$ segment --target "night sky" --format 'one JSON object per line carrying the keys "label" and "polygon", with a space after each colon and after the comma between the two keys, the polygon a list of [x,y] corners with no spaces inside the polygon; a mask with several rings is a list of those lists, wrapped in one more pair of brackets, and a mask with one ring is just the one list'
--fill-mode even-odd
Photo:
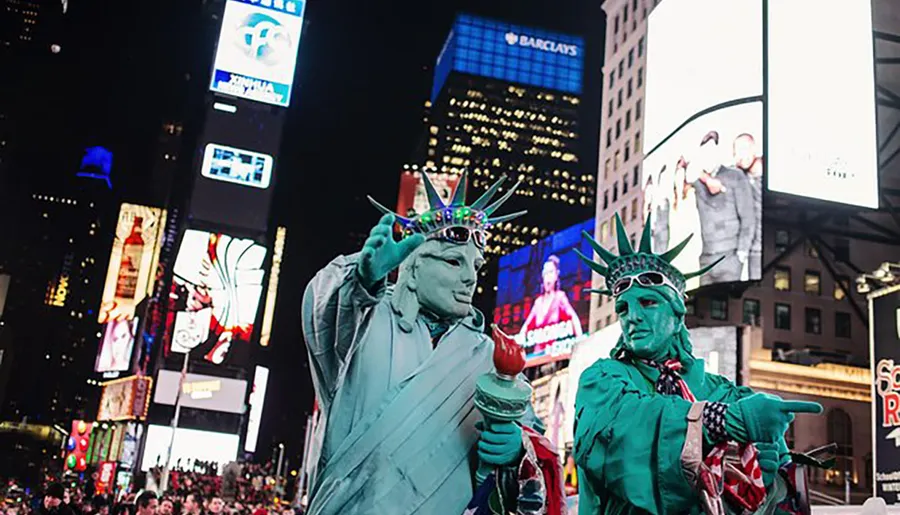
{"label": "night sky", "polygon": [[[274,209],[274,222],[288,227],[270,359],[272,371],[258,449],[264,455],[279,442],[285,442],[293,466],[302,448],[306,415],[311,411],[313,397],[298,316],[303,289],[314,273],[337,254],[352,252],[350,232],[366,232],[379,216],[364,198],[370,193],[388,206],[395,204],[401,168],[411,155],[423,131],[423,105],[430,92],[434,64],[457,12],[467,12],[586,37],[587,105],[597,104],[598,112],[584,114],[599,118],[599,86],[604,18],[600,0],[471,0],[429,1],[309,0],[299,53],[294,92],[283,140]],[[151,2],[72,0],[61,59],[67,59],[72,77],[53,70],[44,85],[50,89],[44,109],[63,111],[66,120],[53,129],[60,139],[77,144],[107,144],[118,150],[114,170],[124,200],[140,200],[160,125],[160,114],[173,113],[186,104],[184,70],[205,57],[207,68],[213,57],[205,54],[211,43],[196,29],[190,16],[180,15],[186,9],[197,11],[198,0],[155,0]],[[581,135],[597,141],[596,133]],[[64,43],[78,40],[77,48]]]}

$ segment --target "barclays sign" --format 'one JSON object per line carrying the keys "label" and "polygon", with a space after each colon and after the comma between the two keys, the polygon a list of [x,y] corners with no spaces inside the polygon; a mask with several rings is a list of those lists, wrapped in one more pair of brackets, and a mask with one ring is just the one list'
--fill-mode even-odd
{"label": "barclays sign", "polygon": [[515,45],[537,49],[543,51],[574,57],[578,57],[578,49],[577,45],[560,43],[555,41],[538,38],[522,34],[517,34],[513,32],[506,32],[505,37],[506,43],[511,46]]}

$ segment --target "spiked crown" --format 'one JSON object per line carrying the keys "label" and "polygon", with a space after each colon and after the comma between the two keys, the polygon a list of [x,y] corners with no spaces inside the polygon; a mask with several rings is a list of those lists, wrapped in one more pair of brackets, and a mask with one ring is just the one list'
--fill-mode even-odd
{"label": "spiked crown", "polygon": [[466,192],[468,180],[466,170],[462,173],[448,205],[444,203],[428,176],[423,170],[421,174],[429,203],[429,209],[410,218],[399,215],[379,203],[370,196],[369,201],[382,213],[394,215],[397,221],[402,227],[404,237],[417,233],[427,235],[448,227],[460,226],[478,230],[487,230],[496,224],[514,219],[526,213],[522,211],[494,217],[490,216],[512,196],[519,184],[515,184],[502,196],[494,202],[490,203],[506,179],[505,175],[500,177],[494,184],[471,205],[466,205]]}
{"label": "spiked crown", "polygon": [[654,254],[651,247],[652,231],[649,217],[644,226],[638,250],[633,248],[623,226],[622,220],[617,212],[615,222],[619,256],[601,246],[589,233],[583,232],[590,245],[600,258],[602,263],[594,261],[575,249],[579,257],[594,271],[605,279],[605,289],[592,289],[591,292],[608,295],[612,295],[612,288],[621,278],[638,275],[643,272],[652,271],[660,273],[670,280],[677,288],[680,294],[684,294],[687,280],[704,274],[716,265],[717,261],[695,272],[684,274],[675,267],[671,263],[684,249],[693,236],[693,233],[676,246],[660,254]]}

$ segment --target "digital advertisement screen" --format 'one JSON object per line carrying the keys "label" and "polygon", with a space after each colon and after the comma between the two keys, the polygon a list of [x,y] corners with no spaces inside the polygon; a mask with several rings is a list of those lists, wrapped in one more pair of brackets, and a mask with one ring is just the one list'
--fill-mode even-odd
{"label": "digital advertisement screen", "polygon": [[208,178],[263,189],[268,188],[270,183],[274,161],[271,156],[241,149],[210,143],[205,147],[203,162],[201,168],[201,175]]}
{"label": "digital advertisement screen", "polygon": [[643,133],[644,149],[650,151],[692,117],[721,104],[751,97],[760,97],[763,93],[762,0],[668,0],[653,8],[648,21],[645,98],[645,113]]}
{"label": "digital advertisement screen", "polygon": [[259,430],[266,396],[267,386],[269,375],[269,369],[261,366],[256,366],[254,376],[252,390],[249,400],[250,407],[247,432],[245,440],[244,449],[247,452],[256,452]]}
{"label": "digital advertisement screen", "polygon": [[182,428],[176,428],[174,440],[172,440],[172,430],[171,426],[149,425],[147,429],[147,433],[141,466],[141,471],[147,472],[154,466],[164,467],[170,443],[172,441],[171,464],[199,461],[218,463],[220,473],[223,466],[237,458],[239,443],[239,435]]}
{"label": "digital advertisement screen", "polygon": [[150,392],[152,385],[152,378],[145,376],[132,376],[103,383],[99,410],[96,419],[100,421],[142,420],[146,417],[149,406]]}
{"label": "digital advertisement screen", "polygon": [[[244,412],[247,382],[242,380],[205,375],[188,373],[181,387],[181,396],[179,404],[185,407],[221,412],[240,414]],[[160,404],[174,405],[178,394],[181,375],[180,371],[160,369],[157,378],[153,402]]]}
{"label": "digital advertisement screen", "polygon": [[661,253],[675,246],[692,234],[693,238],[671,264],[687,274],[722,259],[710,272],[687,281],[687,291],[714,284],[761,279],[762,257],[762,203],[764,160],[762,154],[762,102],[751,102],[713,111],[692,121],[648,155],[643,164],[644,217],[649,216],[652,229],[652,248],[655,253]]}
{"label": "digital advertisement screen", "polygon": [[263,289],[265,248],[252,240],[234,238],[228,235],[195,230],[186,230],[175,262],[171,298],[175,301],[174,324],[171,332],[170,351],[177,353],[190,352],[214,364],[222,364],[226,362],[242,363],[246,360]]}
{"label": "digital advertisement screen", "polygon": [[215,58],[210,90],[251,100],[284,107],[289,106],[306,0],[227,0]]}
{"label": "digital advertisement screen", "polygon": [[869,305],[870,351],[873,383],[872,394],[873,453],[875,496],[883,498],[889,505],[900,504],[900,288],[895,287],[882,293],[877,293],[870,296]]}
{"label": "digital advertisement screen", "polygon": [[[872,12],[871,2],[824,2],[813,0],[769,1],[767,26],[768,42],[768,163],[772,171],[768,178],[768,188],[773,191],[870,208],[878,208],[878,148],[876,126]],[[810,9],[815,9],[815,23],[810,23]],[[835,73],[835,62],[840,62],[840,73]]]}
{"label": "digital advertisement screen", "polygon": [[591,220],[558,232],[530,246],[525,247],[500,258],[498,276],[498,295],[493,320],[507,334],[513,335],[526,352],[527,366],[533,366],[569,358],[574,343],[586,335],[589,321],[590,295],[586,290],[591,288],[591,269],[573,252],[576,248],[585,255],[592,255],[592,250],[582,232],[594,233],[595,221]]}
{"label": "digital advertisement screen", "polygon": [[138,205],[123,203],[120,210],[99,312],[98,322],[102,324],[112,321],[133,319],[135,315],[135,307],[151,293],[162,239],[162,228],[165,223],[166,212],[162,209]]}
{"label": "digital advertisement screen", "polygon": [[272,109],[265,106],[253,106],[246,102],[235,103],[233,112],[220,110],[211,105],[207,107],[204,125],[194,163],[197,170],[189,207],[191,219],[213,223],[219,226],[237,227],[262,232],[267,231],[272,196],[277,178],[279,149],[281,142],[285,111]]}
{"label": "digital advertisement screen", "polygon": [[[398,200],[397,213],[403,216],[410,216],[422,213],[430,209],[427,194],[421,174],[422,172],[407,172],[402,173]],[[437,173],[429,173],[428,176],[440,196],[445,203],[449,201],[459,180],[459,174]]]}
{"label": "digital advertisement screen", "polygon": [[95,371],[99,373],[116,372],[125,372],[130,370],[132,361],[133,351],[139,319],[135,318],[110,321],[106,324],[95,364]]}

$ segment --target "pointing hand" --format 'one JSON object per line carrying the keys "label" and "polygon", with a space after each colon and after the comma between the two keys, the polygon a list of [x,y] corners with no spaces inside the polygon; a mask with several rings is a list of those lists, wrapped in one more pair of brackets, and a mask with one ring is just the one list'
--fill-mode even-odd
{"label": "pointing hand", "polygon": [[730,405],[726,411],[726,425],[729,435],[740,441],[761,442],[776,442],[783,437],[789,425],[793,421],[795,413],[805,413],[820,414],[823,409],[821,405],[815,402],[795,401],[785,401],[776,396],[763,393],[757,393]]}
{"label": "pointing hand", "polygon": [[386,213],[370,232],[361,252],[357,266],[357,272],[364,287],[368,289],[383,279],[392,271],[398,267],[425,239],[421,234],[415,234],[398,242],[393,239],[393,232],[394,216]]}

